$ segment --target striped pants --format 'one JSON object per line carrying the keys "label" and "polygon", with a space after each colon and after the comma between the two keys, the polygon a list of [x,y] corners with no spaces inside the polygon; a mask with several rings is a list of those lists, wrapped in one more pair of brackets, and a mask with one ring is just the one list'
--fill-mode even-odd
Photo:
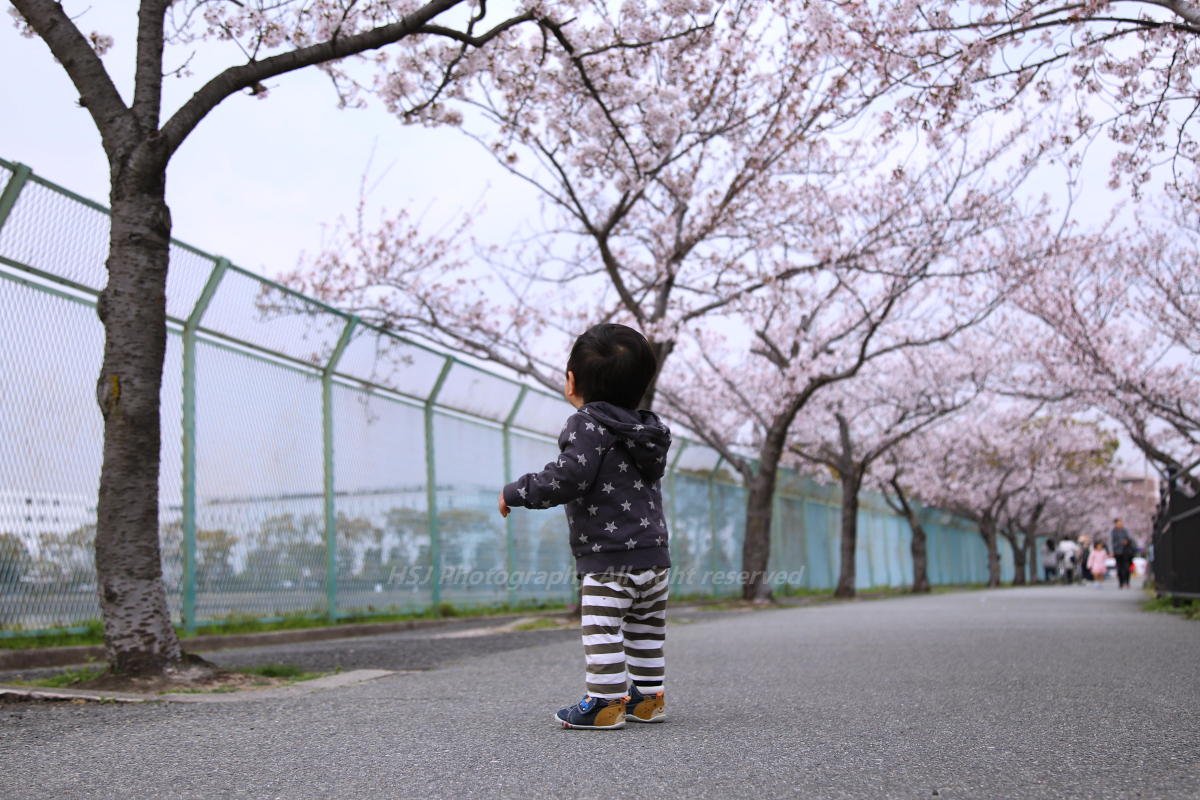
{"label": "striped pants", "polygon": [[665,612],[669,585],[667,568],[656,568],[635,572],[585,573],[582,584],[582,636],[586,661],[587,695],[609,699],[627,695],[627,675],[643,694],[654,694],[663,690],[665,667],[663,647],[665,639]]}

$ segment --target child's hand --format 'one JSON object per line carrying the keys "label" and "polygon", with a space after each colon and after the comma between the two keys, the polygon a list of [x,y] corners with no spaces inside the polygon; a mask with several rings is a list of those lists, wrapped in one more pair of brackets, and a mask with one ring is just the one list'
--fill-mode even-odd
{"label": "child's hand", "polygon": [[503,518],[506,518],[510,512],[510,509],[507,505],[504,498],[503,492],[501,492],[499,496],[499,512]]}

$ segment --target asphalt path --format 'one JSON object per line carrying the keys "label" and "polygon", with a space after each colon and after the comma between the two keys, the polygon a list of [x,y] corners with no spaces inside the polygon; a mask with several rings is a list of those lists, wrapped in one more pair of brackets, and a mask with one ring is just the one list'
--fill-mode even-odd
{"label": "asphalt path", "polygon": [[[1143,595],[1109,586],[1009,589],[719,614],[669,626],[667,723],[606,732],[564,731],[551,724],[552,713],[582,694],[582,654],[573,634],[548,630],[442,666],[304,696],[217,704],[23,704],[0,707],[0,795],[7,797],[300,798],[468,797],[697,798],[781,797],[1200,798],[1200,623],[1138,610]],[[390,648],[412,647],[403,636],[392,636]]]}

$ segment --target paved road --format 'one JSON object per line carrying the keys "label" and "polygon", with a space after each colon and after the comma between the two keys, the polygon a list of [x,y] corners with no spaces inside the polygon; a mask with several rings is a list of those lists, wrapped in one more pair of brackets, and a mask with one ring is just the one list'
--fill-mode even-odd
{"label": "paved road", "polygon": [[[579,636],[576,628],[545,628],[530,630],[512,629],[516,623],[535,621],[533,617],[522,619],[509,617],[500,619],[479,618],[409,631],[374,636],[268,646],[204,653],[206,659],[230,669],[280,663],[294,665],[313,672],[330,672],[341,669],[429,670],[470,657],[497,653],[509,650],[562,642],[578,642]],[[678,621],[688,623],[728,616],[725,612],[710,607],[693,605],[670,608],[670,615]],[[61,673],[62,667],[0,671],[0,683],[40,678]]]}
{"label": "paved road", "polygon": [[[369,637],[233,650],[205,654],[205,658],[223,667],[234,669],[268,663],[294,664],[310,671],[328,672],[338,669],[428,670],[470,657],[494,654],[510,650],[557,643],[580,643],[577,627],[524,630],[510,630],[512,625],[483,618],[436,627]],[[683,606],[670,610],[674,619],[688,624],[725,617],[728,613],[700,606]],[[553,618],[555,622],[565,622],[564,618]]]}
{"label": "paved road", "polygon": [[508,649],[423,672],[394,675],[361,685],[296,698],[207,705],[19,705],[0,708],[0,795],[15,797],[532,797],[897,797],[1177,798],[1200,797],[1200,625],[1168,615],[1141,613],[1139,593],[1076,586],[978,592],[730,614],[671,627],[668,644],[669,722],[610,732],[563,731],[549,723],[552,712],[581,694],[581,654],[574,640]]}

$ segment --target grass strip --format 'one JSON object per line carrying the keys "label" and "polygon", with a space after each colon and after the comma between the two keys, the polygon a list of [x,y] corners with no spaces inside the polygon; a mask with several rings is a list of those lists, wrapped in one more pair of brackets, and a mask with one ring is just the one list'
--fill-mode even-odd
{"label": "grass strip", "polygon": [[[337,623],[331,623],[327,616],[310,612],[297,612],[262,618],[236,614],[201,624],[193,636],[177,625],[176,633],[184,642],[196,635],[223,635],[320,628],[351,624],[399,622],[419,620],[502,615],[535,611],[566,609],[566,604],[561,601],[525,601],[515,605],[503,604],[472,606],[444,603],[419,611],[373,612],[354,613],[338,618]],[[0,638],[0,649],[21,649],[94,645],[104,644],[103,626],[100,621],[94,620],[83,624],[87,631],[79,632],[62,631],[28,636],[17,635]]]}
{"label": "grass strip", "polygon": [[1200,599],[1190,598],[1175,598],[1168,596],[1152,598],[1142,605],[1144,611],[1158,612],[1176,614],[1188,620],[1200,620]]}
{"label": "grass strip", "polygon": [[65,688],[98,677],[106,671],[106,667],[82,667],[77,669],[68,669],[56,674],[32,680],[12,680],[7,683],[14,685],[48,688]]}

